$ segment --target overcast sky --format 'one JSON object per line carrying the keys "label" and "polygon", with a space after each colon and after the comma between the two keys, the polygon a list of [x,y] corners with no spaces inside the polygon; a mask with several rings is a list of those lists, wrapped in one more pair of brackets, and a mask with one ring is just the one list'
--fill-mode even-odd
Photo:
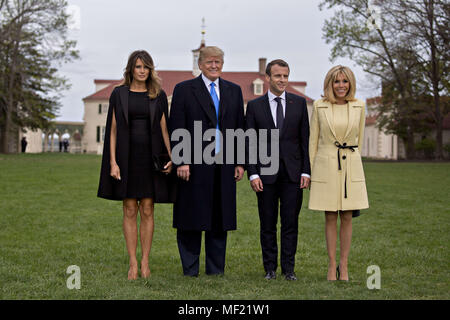
{"label": "overcast sky", "polygon": [[157,69],[164,70],[192,70],[192,50],[200,46],[202,17],[206,18],[206,45],[218,45],[225,53],[225,61],[223,71],[258,71],[258,58],[265,57],[268,61],[278,58],[286,60],[291,66],[290,81],[307,81],[306,94],[313,99],[320,98],[325,73],[334,65],[343,64],[352,68],[357,78],[357,97],[363,99],[377,95],[376,85],[367,79],[366,75],[348,59],[339,59],[332,63],[329,61],[330,47],[322,37],[322,28],[325,20],[333,15],[333,11],[322,11],[318,9],[319,0],[188,0],[126,0],[68,0],[72,12],[76,12],[73,27],[70,32],[70,38],[76,40],[81,59],[62,67],[61,74],[69,78],[72,86],[63,99],[58,120],[73,121],[82,121],[84,110],[82,98],[94,93],[94,79],[120,79],[129,54],[136,49],[145,49],[152,55]]}

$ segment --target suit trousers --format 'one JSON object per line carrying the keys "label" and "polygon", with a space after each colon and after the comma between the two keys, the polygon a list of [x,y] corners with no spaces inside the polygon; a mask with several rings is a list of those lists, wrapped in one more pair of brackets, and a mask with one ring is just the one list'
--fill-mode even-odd
{"label": "suit trousers", "polygon": [[294,272],[295,262],[295,254],[297,249],[298,233],[298,219],[302,203],[302,190],[299,182],[295,183],[290,180],[283,161],[280,159],[280,166],[275,183],[263,185],[263,191],[257,193],[258,207],[260,222],[260,239],[262,251],[263,265],[266,272],[271,271],[276,271],[278,254],[277,237],[278,204],[280,201],[281,237],[281,255],[280,253],[281,269],[283,274]]}
{"label": "suit trousers", "polygon": [[[221,193],[220,182],[221,166],[216,164],[214,180],[214,193],[212,219],[212,223],[211,230],[205,232],[205,270],[207,275],[224,274],[226,249],[227,232],[223,230],[221,203]],[[177,241],[184,275],[189,276],[197,276],[199,272],[199,257],[201,249],[202,231],[183,230],[179,228],[177,231]]]}

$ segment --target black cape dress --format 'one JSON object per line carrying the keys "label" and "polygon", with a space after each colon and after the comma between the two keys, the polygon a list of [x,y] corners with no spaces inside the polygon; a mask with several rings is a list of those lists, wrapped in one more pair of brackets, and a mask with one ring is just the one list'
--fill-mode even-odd
{"label": "black cape dress", "polygon": [[[129,98],[129,86],[122,85],[114,89],[110,97],[105,133],[103,153],[100,174],[100,178],[97,196],[105,199],[114,200],[122,200],[127,198],[129,167],[130,145],[129,106],[128,102]],[[168,118],[168,105],[166,93],[162,89],[160,93],[156,98],[148,100],[151,134],[151,149],[152,157],[157,157],[168,153],[164,143],[160,125],[160,121],[163,114]],[[153,183],[153,199],[155,203],[174,203],[176,196],[176,187],[174,170],[169,176],[153,170],[153,175],[151,180]],[[116,151],[116,161],[120,169],[121,175],[121,180],[116,180],[110,176],[110,140],[112,117],[113,111],[115,115],[117,128]]]}

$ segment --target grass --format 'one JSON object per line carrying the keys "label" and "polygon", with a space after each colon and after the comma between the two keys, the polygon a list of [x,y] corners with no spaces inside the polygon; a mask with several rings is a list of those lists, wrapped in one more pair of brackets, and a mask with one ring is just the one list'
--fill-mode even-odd
{"label": "grass", "polygon": [[[150,258],[152,274],[150,280],[127,281],[128,259],[122,231],[122,216],[121,203],[96,198],[101,157],[92,155],[50,154],[20,154],[16,155],[0,155],[0,299],[209,299],[279,299],[288,300],[313,299],[449,299],[449,243],[450,202],[449,197],[450,163],[397,163],[365,162],[365,168],[370,206],[361,216],[353,220],[353,238],[349,264],[350,282],[326,282],[327,264],[323,213],[307,210],[308,192],[304,194],[303,208],[300,215],[298,252],[296,258],[296,271],[299,281],[287,282],[280,275],[276,281],[266,281],[263,277],[256,198],[247,181],[238,183],[238,230],[229,233],[228,239],[226,272],[224,277],[209,277],[204,274],[204,255],[202,250],[200,275],[198,279],[183,278],[176,240],[176,230],[172,228],[172,205],[156,205],[154,241]],[[78,265],[81,271],[81,290],[70,290],[66,288],[67,268],[71,265]],[[378,265],[381,270],[381,290],[369,290],[365,284],[369,275],[366,271],[369,265]]]}

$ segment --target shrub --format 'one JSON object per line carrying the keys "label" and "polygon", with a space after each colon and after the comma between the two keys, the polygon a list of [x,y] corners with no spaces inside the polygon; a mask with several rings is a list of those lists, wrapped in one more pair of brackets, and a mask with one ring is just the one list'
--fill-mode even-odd
{"label": "shrub", "polygon": [[427,138],[425,138],[415,144],[415,149],[420,152],[423,153],[423,156],[428,159],[429,159],[433,158],[435,149],[436,149],[436,143],[434,140]]}

